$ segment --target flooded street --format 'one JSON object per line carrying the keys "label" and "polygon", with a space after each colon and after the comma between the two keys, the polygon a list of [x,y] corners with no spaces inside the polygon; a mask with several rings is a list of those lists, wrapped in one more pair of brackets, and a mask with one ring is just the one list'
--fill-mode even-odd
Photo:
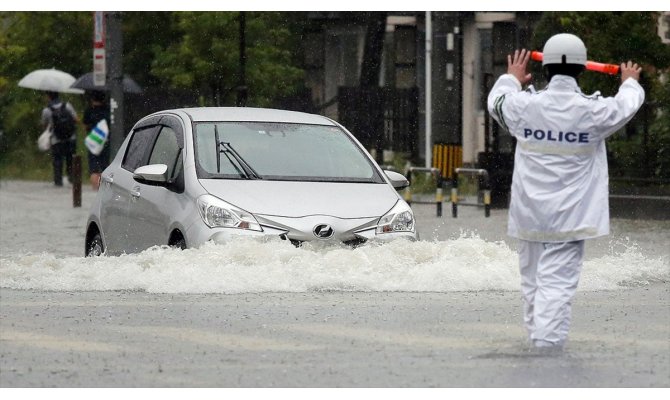
{"label": "flooded street", "polygon": [[611,236],[587,242],[582,280],[573,304],[573,321],[567,350],[558,356],[541,356],[527,352],[522,325],[516,243],[505,235],[507,210],[493,210],[489,219],[480,208],[462,207],[454,220],[446,203],[442,219],[435,216],[435,205],[413,204],[421,240],[350,248],[293,247],[289,242],[244,240],[226,245],[208,244],[199,249],[177,250],[156,247],[140,254],[84,260],[84,227],[88,210],[95,194],[85,186],[82,208],[73,209],[70,189],[55,188],[44,182],[1,181],[0,192],[0,387],[511,387],[665,387],[670,386],[670,221],[612,220]]}

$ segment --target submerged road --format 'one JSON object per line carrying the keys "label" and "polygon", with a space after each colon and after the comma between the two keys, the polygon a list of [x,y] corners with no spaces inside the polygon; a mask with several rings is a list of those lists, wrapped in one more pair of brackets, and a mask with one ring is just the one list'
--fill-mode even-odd
{"label": "submerged road", "polygon": [[[136,291],[51,291],[0,289],[0,387],[670,387],[670,286],[665,278],[648,284],[616,290],[578,291],[573,303],[573,319],[570,340],[562,355],[539,355],[527,351],[521,320],[520,294],[515,291],[489,290],[445,292],[375,292],[319,291],[296,293],[198,294],[159,294]],[[81,225],[93,193],[84,192],[84,209],[72,211],[68,193],[34,183],[1,182],[0,250],[4,259],[30,245],[47,250],[56,257],[75,257],[83,251]],[[459,236],[462,229],[475,229],[486,241],[510,241],[504,236],[505,210],[494,210],[490,219],[483,219],[483,211],[474,208],[459,210],[459,220],[452,220],[445,206],[445,218],[436,219],[434,205],[414,205],[423,240],[447,240]],[[639,242],[642,253],[665,257],[670,230],[667,223],[613,221],[613,235]],[[610,241],[595,241],[587,247],[587,259],[609,253]],[[51,225],[35,226],[50,215]],[[23,269],[34,267],[25,256]]]}
{"label": "submerged road", "polygon": [[544,356],[528,352],[522,338],[518,294],[509,292],[399,293],[288,293],[228,295],[165,295],[127,292],[77,293],[45,293],[0,289],[1,346],[0,371],[1,387],[666,387],[670,384],[669,291],[666,284],[645,288],[608,292],[587,292],[576,295],[571,341],[562,355]]}

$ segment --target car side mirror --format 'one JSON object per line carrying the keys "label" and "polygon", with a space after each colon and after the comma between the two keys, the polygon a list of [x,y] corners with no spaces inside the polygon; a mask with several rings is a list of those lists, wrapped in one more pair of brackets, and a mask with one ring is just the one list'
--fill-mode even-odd
{"label": "car side mirror", "polygon": [[153,164],[149,165],[142,166],[136,169],[132,177],[139,183],[158,185],[162,185],[166,184],[168,180],[167,173],[168,169],[167,165],[163,164]]}
{"label": "car side mirror", "polygon": [[393,171],[384,170],[384,172],[391,182],[392,186],[397,190],[401,190],[411,185],[404,175]]}

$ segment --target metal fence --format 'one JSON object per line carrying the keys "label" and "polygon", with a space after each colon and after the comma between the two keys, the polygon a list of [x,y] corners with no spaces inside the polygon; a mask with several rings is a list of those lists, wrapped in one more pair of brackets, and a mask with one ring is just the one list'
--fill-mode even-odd
{"label": "metal fence", "polygon": [[352,132],[356,137],[366,148],[385,149],[401,152],[409,153],[414,157],[417,153],[418,125],[418,88],[403,89],[383,88],[340,87],[338,94],[338,110],[339,122]]}

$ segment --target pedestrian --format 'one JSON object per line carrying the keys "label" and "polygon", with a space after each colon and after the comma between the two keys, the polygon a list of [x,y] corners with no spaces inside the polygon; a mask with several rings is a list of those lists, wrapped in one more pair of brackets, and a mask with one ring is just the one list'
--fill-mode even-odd
{"label": "pedestrian", "polygon": [[519,50],[508,56],[508,72],[497,80],[488,97],[488,110],[495,120],[517,139],[507,234],[518,239],[524,321],[532,346],[560,351],[566,342],[571,318],[571,300],[576,292],[583,261],[585,240],[609,234],[608,173],[605,140],[625,125],[636,113],[644,101],[645,93],[638,82],[641,68],[630,61],[621,65],[621,84],[615,97],[602,97],[599,92],[589,95],[583,94],[576,80],[586,65],[587,51],[581,39],[571,34],[558,34],[547,40],[543,50],[543,68],[549,84],[543,91],[535,91],[531,85],[526,91],[521,88],[532,80],[526,70],[531,51]]}
{"label": "pedestrian", "polygon": [[[105,94],[101,91],[92,91],[89,96],[89,107],[84,111],[83,122],[86,132],[90,132],[101,120],[105,119],[109,125],[110,121],[110,112],[105,103]],[[110,150],[109,141],[107,140],[103,148],[102,152],[96,155],[89,150],[88,155],[88,165],[90,177],[90,182],[93,189],[97,191],[99,188],[101,175],[105,168],[109,165],[110,159]]]}
{"label": "pedestrian", "polygon": [[50,152],[52,157],[54,184],[59,187],[63,186],[63,160],[65,160],[66,168],[66,172],[69,182],[73,182],[72,169],[72,159],[76,149],[76,123],[79,119],[73,106],[68,102],[62,102],[57,92],[46,92],[47,106],[42,110],[41,119],[41,123],[43,130],[48,128],[51,132],[51,143]]}

